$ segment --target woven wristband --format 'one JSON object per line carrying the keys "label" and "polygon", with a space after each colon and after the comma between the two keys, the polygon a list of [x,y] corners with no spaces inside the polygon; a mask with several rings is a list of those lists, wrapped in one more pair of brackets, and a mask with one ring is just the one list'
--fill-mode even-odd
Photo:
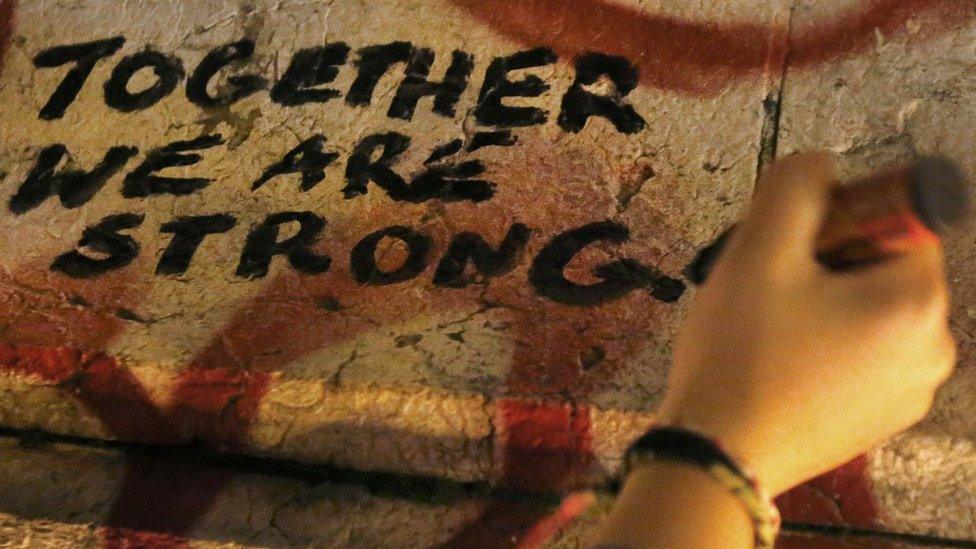
{"label": "woven wristband", "polygon": [[639,466],[658,461],[667,461],[691,464],[701,468],[727,488],[742,502],[753,522],[755,546],[761,548],[772,548],[779,530],[780,520],[778,510],[767,495],[759,487],[753,477],[747,474],[714,442],[696,433],[684,429],[669,427],[661,427],[652,429],[633,443],[624,456],[623,471],[624,477]]}

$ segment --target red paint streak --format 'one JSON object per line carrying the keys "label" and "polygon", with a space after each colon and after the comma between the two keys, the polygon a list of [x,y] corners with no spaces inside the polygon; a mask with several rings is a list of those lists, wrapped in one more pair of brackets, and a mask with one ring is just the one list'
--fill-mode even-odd
{"label": "red paint streak", "polygon": [[593,492],[573,493],[565,497],[556,511],[536,523],[533,527],[529,529],[518,544],[518,549],[531,549],[542,547],[563,529],[577,519],[590,507],[595,503],[596,499]]}
{"label": "red paint streak", "polygon": [[886,38],[903,33],[908,27],[906,23],[922,16],[930,17],[928,32],[965,27],[972,18],[972,4],[967,0],[870,0],[854,3],[858,6],[830,16],[830,21],[800,29],[791,40],[788,62],[791,68],[800,68],[814,66],[842,57],[866,51],[877,43],[877,33]]}
{"label": "red paint streak", "polygon": [[[668,305],[655,305],[646,294],[635,292],[625,298],[593,308],[575,308],[537,299],[512,309],[509,315],[516,344],[507,383],[508,392],[522,398],[502,398],[497,401],[495,420],[500,429],[495,442],[501,446],[503,463],[502,483],[508,486],[535,491],[569,489],[580,485],[594,468],[590,408],[585,403],[571,404],[560,402],[569,395],[583,399],[591,392],[597,379],[611,378],[637,353],[645,339],[634,334],[648,334],[661,323],[661,313]],[[551,518],[549,509],[535,509],[531,517],[535,528],[525,529],[526,517],[532,510],[502,502],[489,505],[483,516],[453,538],[445,547],[476,547],[485,540],[485,528],[497,535],[485,547],[513,547],[521,543],[533,544]],[[597,346],[605,353],[603,360],[587,372],[582,369],[583,356]],[[505,297],[516,295],[514,288],[506,288],[507,281],[500,279],[498,293]],[[528,400],[532,398],[549,398],[552,404]],[[620,333],[636,337],[619,338]]]}
{"label": "red paint streak", "polygon": [[[164,444],[181,444],[198,440],[222,450],[235,450],[242,446],[249,428],[256,416],[261,398],[266,394],[270,380],[270,375],[223,368],[192,366],[179,375],[169,403],[164,410],[154,408],[148,399],[142,401],[136,392],[125,406],[125,420],[114,422],[113,432],[127,432],[130,438]],[[223,487],[234,475],[228,471],[204,466],[169,462],[144,456],[130,456],[120,492],[105,522],[107,528],[140,531],[153,531],[179,535],[188,532],[210,508]],[[103,412],[113,411],[112,404],[100,401],[93,406],[89,404],[104,422],[113,423]],[[104,541],[107,547],[117,547],[109,536]]]}
{"label": "red paint streak", "polygon": [[508,485],[519,488],[538,491],[562,487],[581,477],[592,462],[589,409],[585,406],[575,407],[569,404],[541,404],[510,399],[497,401],[497,415],[503,428],[502,439],[505,463],[503,482]]}
{"label": "red paint streak", "polygon": [[672,17],[651,14],[605,0],[498,0],[491,2],[476,0],[451,0],[497,32],[530,46],[545,45],[551,47],[565,60],[587,51],[597,51],[624,56],[639,65],[642,84],[660,89],[698,95],[714,95],[737,80],[766,73],[778,73],[787,54],[791,69],[812,66],[843,56],[863,51],[874,43],[876,29],[883,37],[903,32],[907,21],[923,14],[931,15],[941,27],[953,26],[971,14],[971,3],[966,0],[875,0],[857,3],[857,7],[832,15],[829,22],[797,30],[789,38],[785,27],[746,23],[691,22]]}
{"label": "red paint streak", "polygon": [[183,549],[192,547],[191,540],[184,537],[161,533],[137,531],[127,529],[103,528],[102,532],[103,546],[118,549],[143,549],[147,548],[162,549]]}
{"label": "red paint streak", "polygon": [[780,536],[775,544],[776,549],[904,549],[908,546],[901,542],[872,537],[873,538],[846,536],[836,536],[825,534],[806,534],[788,533]]}
{"label": "red paint streak", "polygon": [[[15,274],[0,273],[0,332],[5,343],[0,346],[0,371],[35,376],[65,390],[91,411],[114,438],[157,444],[182,444],[199,438],[217,446],[239,436],[247,417],[256,413],[256,401],[264,391],[266,375],[242,381],[241,374],[227,370],[205,371],[190,369],[180,374],[168,406],[157,405],[139,379],[114,359],[101,352],[78,349],[105,349],[125,328],[127,323],[116,315],[120,309],[134,310],[144,295],[145,283],[135,279],[139,264],[102,276],[96,281],[71,279],[49,271],[42,265],[30,266]],[[101,530],[105,547],[143,547],[150,538],[153,546],[183,547],[180,537],[205,512],[229,474],[197,467],[165,463],[138,453],[129,456],[120,492]],[[212,393],[208,399],[204,387],[209,384]]]}
{"label": "red paint streak", "polygon": [[47,265],[24,265],[20,271],[12,274],[0,270],[0,337],[6,343],[35,347],[66,347],[89,350],[105,349],[124,328],[127,323],[116,315],[120,309],[134,310],[144,296],[146,283],[136,279],[140,265],[134,264],[127,268],[104,275],[96,281],[72,279],[60,274],[49,272]]}
{"label": "red paint streak", "polygon": [[[101,353],[89,353],[60,348],[30,348],[0,344],[0,371],[33,376],[57,385],[72,394],[90,410],[115,437],[126,440],[175,445],[199,440],[222,449],[238,449],[257,411],[259,401],[267,391],[270,375],[223,369],[188,368],[178,376],[170,401],[164,406],[156,405],[138,379],[116,360]],[[108,534],[104,543],[110,547],[127,547],[126,532],[148,530],[178,535],[186,532],[209,507],[231,474],[213,469],[130,457],[123,485],[105,524]]]}
{"label": "red paint streak", "polygon": [[15,13],[17,4],[17,0],[0,0],[0,74],[1,76],[6,52],[9,46],[13,31],[15,20]]}
{"label": "red paint streak", "polygon": [[231,472],[198,464],[190,464],[142,455],[129,454],[123,482],[102,532],[103,547],[112,548],[138,547],[141,537],[148,533],[181,547],[186,543],[182,540],[175,539],[188,532],[212,506],[216,496],[233,476]]}
{"label": "red paint streak", "polygon": [[865,528],[875,528],[880,526],[880,511],[875,500],[868,472],[868,458],[862,455],[852,461],[789,491],[779,497],[776,502],[785,520],[809,524],[839,524]]}
{"label": "red paint streak", "polygon": [[52,383],[63,383],[81,369],[81,365],[90,362],[96,355],[66,348],[31,348],[17,347],[0,342],[0,371],[28,376],[35,376]]}

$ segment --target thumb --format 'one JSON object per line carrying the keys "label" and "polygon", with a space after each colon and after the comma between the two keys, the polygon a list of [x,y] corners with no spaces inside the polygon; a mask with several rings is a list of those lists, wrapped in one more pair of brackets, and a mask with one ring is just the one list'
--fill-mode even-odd
{"label": "thumb", "polygon": [[760,263],[783,262],[790,264],[814,263],[813,247],[829,202],[829,193],[836,180],[834,160],[828,153],[810,153],[800,155],[793,155],[777,162],[761,175],[757,183],[751,206],[736,232],[730,247],[734,248],[730,253],[736,255],[750,255],[752,259]]}

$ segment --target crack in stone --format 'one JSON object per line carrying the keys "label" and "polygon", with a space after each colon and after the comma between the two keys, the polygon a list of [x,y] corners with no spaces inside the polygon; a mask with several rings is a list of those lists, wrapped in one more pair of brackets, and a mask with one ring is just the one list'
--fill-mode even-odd
{"label": "crack in stone", "polygon": [[764,114],[760,134],[759,149],[756,172],[757,176],[762,173],[764,167],[776,158],[779,135],[779,128],[782,111],[782,101],[788,72],[788,68],[792,46],[793,21],[796,4],[791,3],[785,34],[785,46],[783,54],[779,60],[780,70],[770,92],[763,101],[762,105]]}

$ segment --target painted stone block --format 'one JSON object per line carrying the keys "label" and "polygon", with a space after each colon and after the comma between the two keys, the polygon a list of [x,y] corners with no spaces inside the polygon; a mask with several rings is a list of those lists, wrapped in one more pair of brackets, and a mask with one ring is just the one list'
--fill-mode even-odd
{"label": "painted stone block", "polygon": [[[732,0],[702,4],[589,0],[569,9],[561,2],[382,1],[378,2],[128,2],[3,0],[0,11],[0,421],[6,427],[161,444],[203,443],[224,451],[545,490],[600,482],[614,471],[623,446],[649,424],[665,383],[671,341],[694,287],[681,273],[693,256],[733,221],[747,200],[758,169],[777,150],[876,142],[889,134],[877,113],[897,101],[922,145],[963,153],[969,138],[939,126],[945,115],[970,128],[972,85],[962,71],[973,23],[970,3],[915,0],[833,4]],[[783,506],[812,519],[975,538],[972,519],[893,518],[875,472],[884,450],[792,495]],[[932,425],[950,426],[953,445],[973,441],[965,381],[953,381]],[[929,69],[943,81],[915,104],[897,80],[903,64],[920,83]],[[924,478],[959,478],[955,469],[934,459]],[[939,481],[962,506],[968,485]],[[965,278],[965,251],[952,254],[954,276]]]}

